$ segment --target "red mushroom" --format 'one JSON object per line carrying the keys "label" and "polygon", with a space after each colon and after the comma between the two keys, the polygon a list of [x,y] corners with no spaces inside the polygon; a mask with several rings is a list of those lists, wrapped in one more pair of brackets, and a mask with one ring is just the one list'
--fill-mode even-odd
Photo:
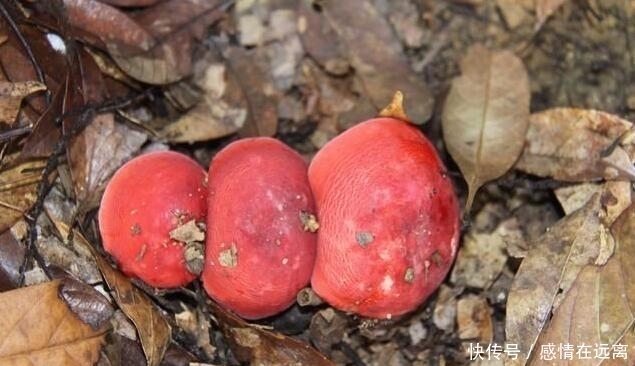
{"label": "red mushroom", "polygon": [[317,255],[311,282],[315,292],[334,307],[368,317],[377,318],[390,318],[414,310],[437,288],[447,274],[456,254],[459,237],[459,208],[452,184],[441,161],[431,143],[413,126],[393,118],[377,118],[362,123],[346,131],[332,140],[317,153],[310,165],[308,175],[316,203],[320,227],[318,234]]}
{"label": "red mushroom", "polygon": [[[196,233],[196,223],[203,223],[206,214],[207,184],[206,172],[197,162],[182,154],[169,151],[147,153],[132,159],[116,171],[105,190],[99,211],[99,226],[104,248],[117,262],[120,268],[126,275],[137,277],[149,285],[161,288],[181,287],[197,277],[196,270],[188,267],[188,259],[196,260],[196,242],[203,239],[201,232]],[[175,232],[183,237],[183,230],[177,230],[190,227],[191,240],[177,238]]]}
{"label": "red mushroom", "polygon": [[307,178],[306,164],[299,154],[279,141],[271,138],[260,137],[240,140],[228,145],[213,158],[209,171],[208,219],[205,264],[202,275],[203,285],[209,296],[226,308],[247,319],[259,319],[279,313],[292,304],[298,291],[309,283],[315,256],[315,234],[311,232],[311,215],[314,211],[314,204]]}

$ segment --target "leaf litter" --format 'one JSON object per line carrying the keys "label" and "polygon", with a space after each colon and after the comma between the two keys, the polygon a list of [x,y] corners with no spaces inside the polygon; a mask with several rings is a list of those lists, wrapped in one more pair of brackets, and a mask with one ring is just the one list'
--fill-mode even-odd
{"label": "leaf litter", "polygon": [[62,364],[85,365],[93,365],[97,360],[108,327],[101,327],[95,330],[88,324],[81,321],[59,297],[60,281],[52,281],[43,284],[17,289],[0,294],[0,309],[3,315],[0,325],[0,340],[3,345],[0,355],[0,365]]}
{"label": "leaf litter", "polygon": [[632,141],[621,142],[620,138],[632,129],[632,123],[609,113],[593,110],[585,110],[573,108],[555,108],[531,115],[526,138],[527,145],[515,167],[520,170],[539,176],[548,177],[563,181],[594,181],[602,179],[613,180],[635,180],[635,168],[632,163],[635,153]]}
{"label": "leaf litter", "polygon": [[477,190],[486,182],[500,177],[508,171],[520,155],[524,145],[523,137],[527,128],[529,116],[529,81],[527,72],[521,60],[509,51],[490,51],[480,44],[470,48],[461,62],[462,75],[454,80],[443,109],[443,134],[447,149],[460,168],[468,184],[469,190],[466,206],[466,212],[471,207]]}

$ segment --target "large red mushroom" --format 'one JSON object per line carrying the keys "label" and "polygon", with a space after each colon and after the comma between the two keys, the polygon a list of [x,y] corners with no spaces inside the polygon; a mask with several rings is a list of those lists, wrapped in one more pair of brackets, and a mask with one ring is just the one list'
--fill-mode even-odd
{"label": "large red mushroom", "polygon": [[170,151],[159,151],[141,155],[129,161],[116,171],[106,188],[102,198],[99,213],[99,226],[104,249],[113,256],[120,268],[126,275],[139,278],[149,285],[160,288],[170,288],[185,285],[197,277],[196,261],[197,252],[202,256],[202,249],[196,247],[202,245],[203,235],[196,224],[204,224],[206,211],[207,187],[207,176],[205,170],[196,162],[185,155]]}
{"label": "large red mushroom", "polygon": [[444,279],[455,257],[459,239],[459,220],[460,212],[452,183],[443,164],[431,143],[413,125],[391,118],[377,118],[356,125],[327,143],[316,155],[310,165],[308,175],[316,203],[319,228],[316,260],[311,281],[314,291],[322,298],[336,308],[368,317],[386,319],[412,311],[425,301]]}
{"label": "large red mushroom", "polygon": [[314,204],[307,178],[307,165],[299,154],[279,141],[271,138],[259,137],[239,140],[222,149],[212,160],[209,170],[209,189],[207,234],[205,264],[202,275],[203,284],[208,295],[224,307],[247,319],[258,319],[274,315],[289,307],[295,300],[297,292],[309,283],[315,256],[315,224],[313,216]]}

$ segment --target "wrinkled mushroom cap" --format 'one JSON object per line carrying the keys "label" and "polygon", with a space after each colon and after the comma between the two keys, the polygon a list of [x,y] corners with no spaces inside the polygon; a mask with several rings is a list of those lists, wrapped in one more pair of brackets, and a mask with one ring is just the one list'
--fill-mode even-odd
{"label": "wrinkled mushroom cap", "polygon": [[203,222],[205,217],[207,196],[206,173],[200,165],[187,156],[171,151],[160,151],[145,154],[132,159],[117,170],[108,184],[103,195],[99,211],[99,226],[104,249],[113,256],[120,268],[126,275],[137,277],[152,286],[162,288],[178,287],[191,282],[197,275],[188,271],[184,254],[186,243],[170,238],[170,232],[180,226],[192,220]]}
{"label": "wrinkled mushroom cap", "polygon": [[415,128],[404,122],[389,118],[377,118],[358,124],[332,140],[317,153],[309,167],[309,179],[316,203],[320,227],[318,234],[317,255],[311,282],[315,292],[332,306],[342,310],[373,318],[389,318],[412,311],[425,301],[438,287],[448,272],[455,257],[459,238],[459,220],[460,212],[452,183],[432,144]]}

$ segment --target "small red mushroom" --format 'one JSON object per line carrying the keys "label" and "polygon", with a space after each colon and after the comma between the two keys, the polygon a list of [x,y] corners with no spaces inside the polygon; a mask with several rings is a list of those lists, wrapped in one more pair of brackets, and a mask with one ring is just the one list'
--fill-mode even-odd
{"label": "small red mushroom", "polygon": [[[196,233],[196,223],[203,223],[206,215],[207,185],[206,171],[196,162],[183,154],[170,151],[159,151],[145,154],[132,159],[117,170],[108,184],[103,195],[99,212],[99,226],[104,249],[113,256],[122,271],[127,275],[137,277],[149,285],[160,288],[170,288],[185,285],[197,277],[197,271],[188,267],[188,259],[196,260],[196,242],[204,240],[200,231]],[[176,238],[184,235],[182,228],[189,230],[191,240]]]}
{"label": "small red mushroom", "polygon": [[209,185],[208,218],[205,263],[202,275],[203,285],[209,296],[226,308],[247,319],[257,319],[275,315],[292,305],[299,290],[309,283],[315,256],[315,237],[312,216],[314,204],[307,178],[307,165],[299,154],[279,141],[271,138],[259,137],[239,140],[227,146],[214,157],[209,168]]}
{"label": "small red mushroom", "polygon": [[315,292],[334,307],[371,318],[390,318],[414,310],[438,287],[446,275],[455,257],[459,239],[459,209],[453,186],[440,159],[432,145],[419,130],[404,122],[391,118],[377,118],[356,125],[332,140],[317,153],[310,165],[308,174],[315,200],[320,228],[318,232],[317,255],[311,282]]}

